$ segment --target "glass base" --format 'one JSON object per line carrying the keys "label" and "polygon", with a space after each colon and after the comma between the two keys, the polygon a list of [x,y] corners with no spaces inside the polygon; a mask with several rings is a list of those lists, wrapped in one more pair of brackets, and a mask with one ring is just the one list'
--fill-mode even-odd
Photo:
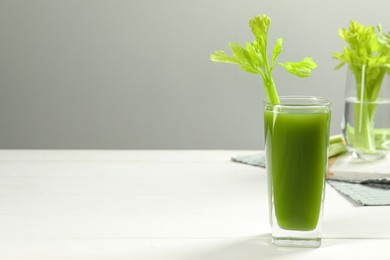
{"label": "glass base", "polygon": [[296,247],[315,248],[319,248],[321,245],[321,238],[310,239],[304,238],[281,237],[272,237],[272,242],[275,246],[282,247]]}
{"label": "glass base", "polygon": [[352,157],[352,158],[365,160],[367,161],[371,161],[378,160],[382,159],[386,157],[387,151],[379,151],[375,153],[365,153],[354,149],[348,148],[348,150],[350,153]]}

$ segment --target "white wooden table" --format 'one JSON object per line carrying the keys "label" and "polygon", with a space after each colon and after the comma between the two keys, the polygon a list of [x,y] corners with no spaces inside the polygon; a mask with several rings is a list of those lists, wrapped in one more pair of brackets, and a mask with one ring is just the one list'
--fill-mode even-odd
{"label": "white wooden table", "polygon": [[322,246],[318,249],[277,248],[270,243],[265,169],[231,162],[230,156],[255,153],[251,151],[119,151],[31,150],[0,150],[0,259],[127,259],[142,260],[167,259],[171,260],[182,259],[227,259],[248,260],[257,259],[390,259],[390,207],[357,207],[327,185]]}

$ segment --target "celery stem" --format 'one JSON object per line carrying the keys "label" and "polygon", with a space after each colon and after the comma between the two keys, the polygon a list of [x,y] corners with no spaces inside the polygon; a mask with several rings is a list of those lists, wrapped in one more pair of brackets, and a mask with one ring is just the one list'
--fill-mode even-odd
{"label": "celery stem", "polygon": [[267,85],[266,84],[266,89],[267,95],[270,100],[271,103],[276,104],[280,104],[280,101],[275,84],[272,78],[271,76],[271,78]]}
{"label": "celery stem", "polygon": [[385,74],[385,70],[381,71],[378,77],[368,83],[365,78],[366,74],[366,65],[363,65],[360,73],[355,74],[356,79],[356,83],[358,103],[355,104],[355,129],[353,141],[353,146],[358,149],[360,149],[368,153],[376,151],[375,140],[375,126],[374,117],[376,109],[376,105],[375,102],[377,99],[382,82]]}

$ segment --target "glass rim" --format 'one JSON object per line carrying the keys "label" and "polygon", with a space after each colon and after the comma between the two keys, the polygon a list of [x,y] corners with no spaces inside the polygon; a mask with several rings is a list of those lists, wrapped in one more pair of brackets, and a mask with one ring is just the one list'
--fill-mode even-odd
{"label": "glass rim", "polygon": [[292,96],[280,96],[279,98],[281,102],[280,104],[274,104],[270,102],[266,97],[264,100],[264,105],[269,106],[289,107],[306,106],[322,107],[327,106],[331,106],[332,102],[329,98],[316,96],[290,95]]}

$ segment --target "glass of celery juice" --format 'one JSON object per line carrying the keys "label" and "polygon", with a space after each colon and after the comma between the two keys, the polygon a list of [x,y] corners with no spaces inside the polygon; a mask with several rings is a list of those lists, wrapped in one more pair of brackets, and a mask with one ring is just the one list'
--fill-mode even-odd
{"label": "glass of celery juice", "polygon": [[321,246],[321,228],[327,160],[330,121],[331,115],[330,100],[325,98],[302,96],[292,96],[290,97],[280,97],[280,104],[275,105],[265,100],[264,107],[265,140],[267,163],[268,187],[270,215],[270,222],[272,230],[272,241],[275,246],[317,247]]}

